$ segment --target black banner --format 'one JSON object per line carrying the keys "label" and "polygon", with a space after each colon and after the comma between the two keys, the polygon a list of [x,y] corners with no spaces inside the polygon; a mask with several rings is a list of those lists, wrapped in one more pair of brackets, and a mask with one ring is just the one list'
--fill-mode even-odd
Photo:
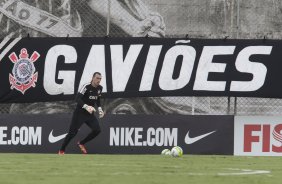
{"label": "black banner", "polygon": [[1,40],[0,69],[0,102],[25,102],[46,101],[73,100],[75,94],[84,83],[90,82],[92,74],[96,71],[102,72],[102,83],[105,97],[142,97],[165,96],[236,96],[282,98],[281,75],[282,42],[278,40],[218,40],[196,39],[187,40],[175,39],[145,38],[39,38],[7,39]]}
{"label": "black banner", "polygon": [[[185,154],[216,154],[233,155],[234,129],[234,116],[194,116],[172,115],[107,115],[100,123],[102,129],[102,133],[92,141],[86,144],[89,153],[114,154],[160,154],[163,149],[170,149],[175,146],[181,146]],[[71,118],[71,114],[62,114],[58,115],[0,115],[0,152],[35,153],[57,153],[68,130]],[[91,130],[85,125],[83,125],[77,135],[72,141],[67,148],[66,153],[81,153],[76,144],[78,141],[83,139]]]}

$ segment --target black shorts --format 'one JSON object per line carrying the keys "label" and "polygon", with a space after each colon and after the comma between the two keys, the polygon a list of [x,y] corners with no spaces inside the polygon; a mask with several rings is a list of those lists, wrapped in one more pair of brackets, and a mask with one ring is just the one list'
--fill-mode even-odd
{"label": "black shorts", "polygon": [[77,133],[77,132],[84,122],[85,123],[93,130],[91,131],[99,131],[101,130],[98,119],[97,118],[94,114],[89,114],[86,110],[82,109],[77,109],[76,107],[76,109],[73,113],[72,119],[69,131],[69,133]]}

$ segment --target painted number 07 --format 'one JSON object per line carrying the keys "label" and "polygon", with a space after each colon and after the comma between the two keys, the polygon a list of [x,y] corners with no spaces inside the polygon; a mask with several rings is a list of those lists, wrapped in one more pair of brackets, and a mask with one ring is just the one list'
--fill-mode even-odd
{"label": "painted number 07", "polygon": [[41,25],[41,24],[49,19],[50,24],[47,26],[45,27],[48,29],[52,27],[58,23],[59,22],[53,19],[48,18],[50,17],[44,15],[40,15],[40,19],[37,23],[37,25]]}

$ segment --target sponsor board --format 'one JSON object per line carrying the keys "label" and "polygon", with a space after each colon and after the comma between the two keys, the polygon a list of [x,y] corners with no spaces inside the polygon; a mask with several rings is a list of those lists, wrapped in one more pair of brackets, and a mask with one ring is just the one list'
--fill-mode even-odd
{"label": "sponsor board", "polygon": [[235,116],[234,135],[234,155],[253,156],[282,156],[282,116]]}
{"label": "sponsor board", "polygon": [[[27,102],[72,100],[80,87],[88,82],[94,72],[99,71],[104,79],[100,82],[104,88],[104,96],[112,98],[127,97],[180,96],[240,96],[263,97],[281,97],[282,91],[280,87],[280,58],[282,42],[276,40],[264,42],[260,40],[230,40],[226,41],[220,40],[196,39],[185,40],[172,38],[80,38],[50,38],[16,39],[10,43],[10,37],[0,41],[6,54],[0,60],[0,73],[1,81],[0,102]],[[14,59],[22,53],[23,49],[32,55],[18,60]]]}
{"label": "sponsor board", "polygon": [[[172,115],[107,115],[100,123],[102,133],[94,140],[86,144],[89,153],[95,153],[112,154],[116,153],[123,154],[160,154],[163,149],[175,146],[181,146],[186,154],[219,154],[228,155],[233,154],[233,116],[194,116]],[[45,153],[56,153],[59,149],[67,133],[71,118],[71,114],[59,114],[55,115],[0,115],[0,148],[1,152]],[[76,143],[90,133],[90,129],[84,124],[78,134],[71,142],[67,148],[67,153],[79,153],[79,149],[76,147]]]}

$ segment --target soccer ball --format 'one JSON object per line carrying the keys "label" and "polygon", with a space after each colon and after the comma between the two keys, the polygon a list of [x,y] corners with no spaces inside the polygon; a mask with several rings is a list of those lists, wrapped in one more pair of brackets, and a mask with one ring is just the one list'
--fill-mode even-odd
{"label": "soccer ball", "polygon": [[171,151],[171,155],[174,157],[181,157],[183,155],[183,151],[181,147],[177,146],[176,146],[172,148]]}
{"label": "soccer ball", "polygon": [[168,149],[164,149],[161,153],[161,155],[171,155],[171,151]]}

